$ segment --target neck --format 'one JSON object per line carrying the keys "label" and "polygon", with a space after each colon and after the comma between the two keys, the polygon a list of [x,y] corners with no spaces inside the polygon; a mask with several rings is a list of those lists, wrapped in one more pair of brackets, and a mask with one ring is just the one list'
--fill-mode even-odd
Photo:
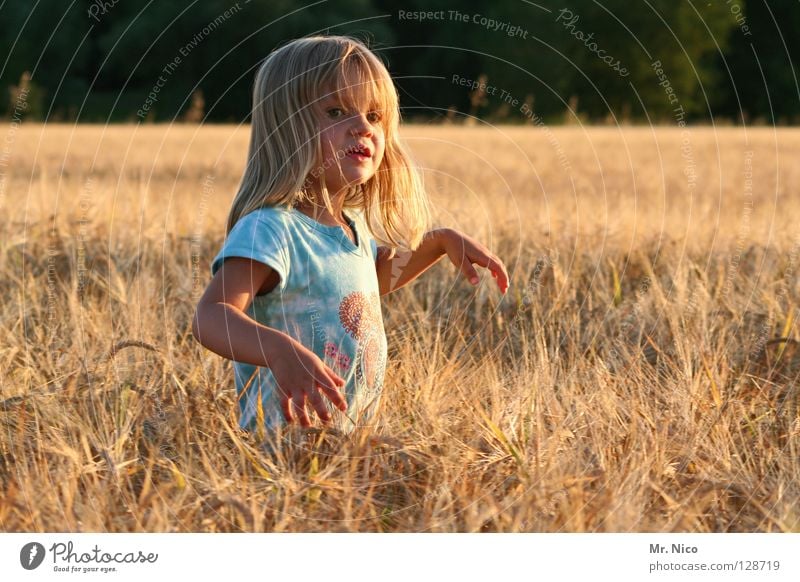
{"label": "neck", "polygon": [[346,191],[342,191],[331,195],[330,199],[333,213],[329,212],[322,201],[320,194],[313,194],[311,200],[298,204],[296,208],[320,222],[332,221],[338,224],[344,223],[343,207]]}

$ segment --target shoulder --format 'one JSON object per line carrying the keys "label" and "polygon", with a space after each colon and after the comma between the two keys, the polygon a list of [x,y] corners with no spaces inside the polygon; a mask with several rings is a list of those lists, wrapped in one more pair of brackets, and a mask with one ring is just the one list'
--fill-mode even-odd
{"label": "shoulder", "polygon": [[280,207],[265,207],[253,211],[241,217],[234,225],[226,237],[221,250],[212,262],[212,276],[219,268],[225,259],[233,257],[249,258],[267,264],[280,273],[282,277],[288,272],[289,254],[291,235],[287,227],[286,211]]}
{"label": "shoulder", "polygon": [[248,213],[240,218],[226,236],[226,241],[247,240],[256,240],[265,237],[285,241],[289,236],[292,219],[289,210],[282,207],[263,207]]}
{"label": "shoulder", "polygon": [[241,217],[234,226],[231,232],[235,230],[246,230],[256,228],[263,225],[280,229],[287,226],[291,220],[291,213],[288,208],[281,206],[275,206],[271,207],[263,207],[255,210]]}

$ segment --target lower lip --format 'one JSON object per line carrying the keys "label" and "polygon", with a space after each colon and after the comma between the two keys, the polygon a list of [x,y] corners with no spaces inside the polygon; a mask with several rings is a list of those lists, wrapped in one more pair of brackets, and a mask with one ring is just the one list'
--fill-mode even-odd
{"label": "lower lip", "polygon": [[359,162],[364,162],[370,159],[372,157],[357,153],[349,153],[351,154],[347,154],[347,157],[355,160]]}

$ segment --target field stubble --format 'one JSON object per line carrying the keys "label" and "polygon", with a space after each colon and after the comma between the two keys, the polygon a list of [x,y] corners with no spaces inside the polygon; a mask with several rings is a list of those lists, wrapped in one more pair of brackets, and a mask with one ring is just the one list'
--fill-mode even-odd
{"label": "field stubble", "polygon": [[671,128],[582,129],[406,127],[405,134],[424,170],[439,224],[456,227],[487,243],[506,263],[512,278],[509,294],[502,298],[487,276],[477,289],[457,277],[453,266],[443,261],[412,285],[382,299],[391,357],[378,427],[346,437],[314,430],[290,433],[278,451],[264,451],[257,437],[238,430],[230,364],[199,346],[190,335],[190,317],[209,276],[208,264],[222,242],[225,216],[243,166],[248,131],[229,127],[84,127],[23,125],[15,134],[1,175],[0,324],[7,340],[0,349],[0,527],[6,531],[800,531],[800,413],[797,317],[800,247],[797,155],[800,131],[693,128],[688,135]]}

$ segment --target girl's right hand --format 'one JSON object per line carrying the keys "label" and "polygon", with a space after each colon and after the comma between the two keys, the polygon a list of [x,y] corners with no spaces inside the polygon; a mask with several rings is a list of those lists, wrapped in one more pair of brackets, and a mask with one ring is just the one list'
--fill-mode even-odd
{"label": "girl's right hand", "polygon": [[282,412],[287,422],[292,423],[296,420],[304,427],[310,427],[311,423],[306,408],[308,401],[324,423],[331,421],[331,416],[322,397],[322,393],[338,408],[344,412],[347,408],[347,403],[340,389],[346,382],[340,377],[313,352],[294,339],[289,338],[270,352],[268,365],[276,381]]}
{"label": "girl's right hand", "polygon": [[257,294],[269,292],[281,279],[269,266],[252,259],[233,257],[227,259],[215,275],[198,304],[192,327],[193,334],[201,344],[228,359],[270,368],[277,383],[282,410],[287,422],[299,421],[305,428],[311,425],[306,409],[306,403],[310,402],[319,417],[325,422],[330,421],[330,413],[323,400],[320,391],[340,410],[345,411],[348,406],[340,390],[346,382],[324,364],[322,360],[296,340],[277,330],[258,324],[245,313]]}

